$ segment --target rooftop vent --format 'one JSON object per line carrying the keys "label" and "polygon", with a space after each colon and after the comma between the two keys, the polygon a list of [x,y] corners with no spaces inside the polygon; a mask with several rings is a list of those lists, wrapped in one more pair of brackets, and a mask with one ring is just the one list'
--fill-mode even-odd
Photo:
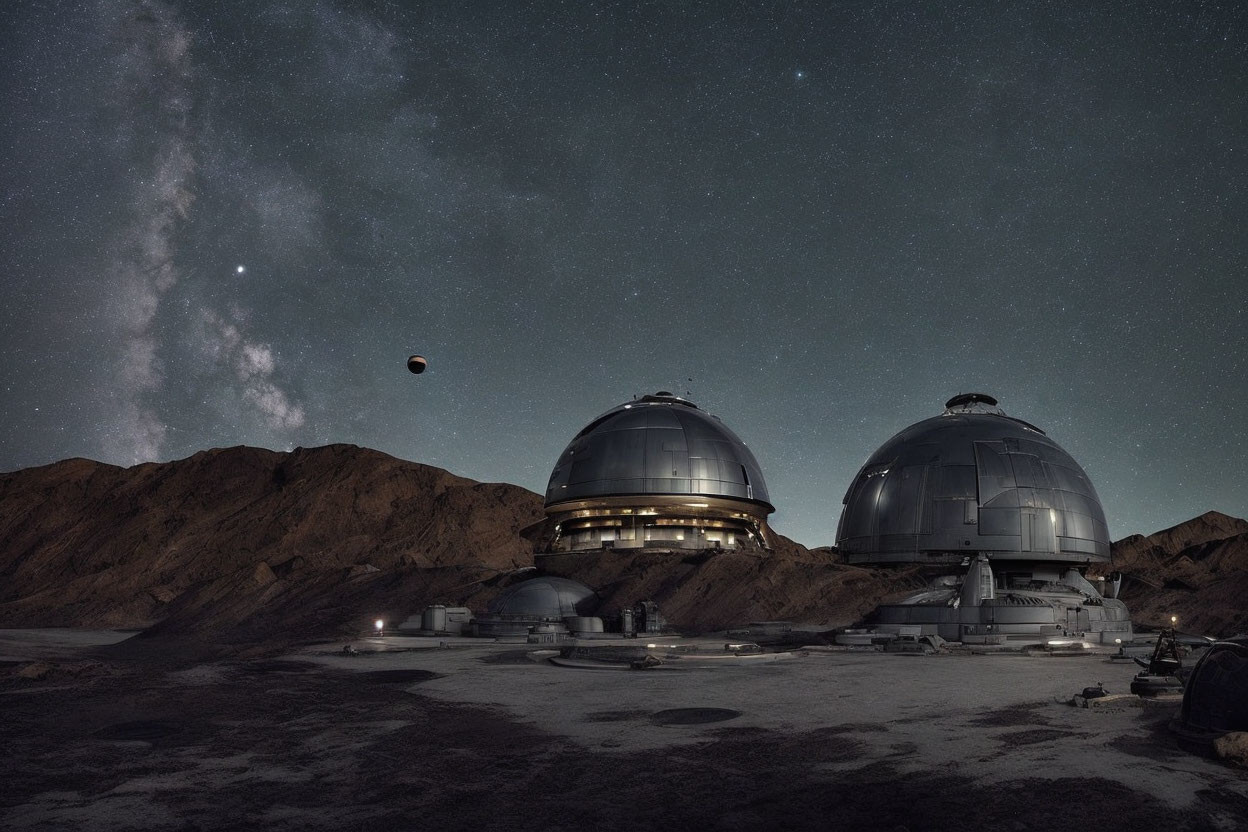
{"label": "rooftop vent", "polygon": [[964,393],[954,396],[945,403],[945,408],[964,407],[980,403],[992,406],[998,406],[998,400],[994,397],[987,394],[979,393]]}
{"label": "rooftop vent", "polygon": [[680,397],[668,391],[659,391],[655,393],[643,395],[639,401],[649,403],[678,404],[697,409],[695,404]]}

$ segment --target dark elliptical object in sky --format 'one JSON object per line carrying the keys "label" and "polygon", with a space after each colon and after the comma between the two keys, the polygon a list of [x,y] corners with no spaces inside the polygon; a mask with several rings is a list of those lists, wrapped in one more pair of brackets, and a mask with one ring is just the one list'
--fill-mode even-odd
{"label": "dark elliptical object in sky", "polygon": [[592,421],[574,437],[555,463],[546,492],[547,525],[537,550],[537,564],[549,570],[580,555],[632,549],[703,550],[740,549],[769,550],[767,517],[773,510],[760,466],[742,440],[718,419],[689,401],[664,390],[614,407]]}
{"label": "dark elliptical object in sky", "polygon": [[420,374],[424,372],[427,367],[428,362],[422,355],[411,355],[407,360],[407,367],[412,374]]}
{"label": "dark elliptical object in sky", "polygon": [[1131,640],[1130,622],[1114,581],[1110,599],[1083,576],[1089,566],[1110,561],[1110,540],[1104,512],[1091,481],[1075,460],[1035,425],[1005,414],[991,395],[972,393],[951,397],[941,414],[905,428],[882,445],[861,468],[844,497],[836,546],[849,563],[878,565],[923,564],[929,587],[896,604],[881,605],[868,620],[881,632],[939,635],[948,640],[991,643],[1019,640],[1050,643],[1064,639],[1109,643]]}

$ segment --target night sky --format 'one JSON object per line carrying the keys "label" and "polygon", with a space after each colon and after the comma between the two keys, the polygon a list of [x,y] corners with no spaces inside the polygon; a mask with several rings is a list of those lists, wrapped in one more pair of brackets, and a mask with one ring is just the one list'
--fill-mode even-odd
{"label": "night sky", "polygon": [[[993,393],[1007,412],[1043,427],[1085,467],[1101,495],[1114,538],[1163,528],[1210,509],[1248,515],[1248,5],[1240,3],[619,2],[117,2],[4,2],[0,15],[0,471],[82,456],[127,465],[243,443],[281,449],[347,441],[484,480],[513,482],[541,492],[561,448],[592,417],[635,394],[669,389],[720,416],[752,447],[769,481],[776,529],[808,545],[832,544],[845,488],[867,455],[903,426],[935,414],[955,392]],[[409,375],[404,360],[414,351],[430,359],[425,375]]]}

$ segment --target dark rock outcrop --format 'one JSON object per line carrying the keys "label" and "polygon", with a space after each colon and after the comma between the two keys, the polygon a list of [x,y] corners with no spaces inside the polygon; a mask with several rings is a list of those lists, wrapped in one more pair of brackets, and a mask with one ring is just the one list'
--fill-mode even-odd
{"label": "dark rock outcrop", "polygon": [[1248,521],[1216,512],[1208,512],[1193,519],[1148,536],[1132,535],[1113,544],[1113,568],[1124,573],[1123,598],[1138,625],[1168,626],[1171,615],[1178,616],[1181,631],[1225,637],[1248,630],[1248,536]]}

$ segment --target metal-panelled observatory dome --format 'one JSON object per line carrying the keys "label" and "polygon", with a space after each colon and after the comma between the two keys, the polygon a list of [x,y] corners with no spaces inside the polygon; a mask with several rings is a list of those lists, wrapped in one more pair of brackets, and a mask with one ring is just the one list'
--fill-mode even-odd
{"label": "metal-panelled observatory dome", "polygon": [[546,510],[555,531],[543,554],[631,548],[717,549],[750,547],[767,548],[766,516],[773,511],[760,467],[745,443],[716,417],[666,391],[615,406],[592,421],[571,440],[553,469],[546,492]]}
{"label": "metal-panelled observatory dome", "polygon": [[846,493],[836,541],[849,563],[956,563],[972,553],[986,554],[995,562],[1014,560],[1080,564],[1110,561],[1110,541],[1104,511],[1088,477],[1076,461],[1038,427],[1005,414],[990,395],[971,393],[950,398],[942,415],[921,421],[897,433],[868,459]]}
{"label": "metal-panelled observatory dome", "polygon": [[695,404],[664,391],[611,408],[580,431],[563,451],[551,475],[546,493],[546,505],[609,495],[692,495],[752,501],[772,510],[760,466],[744,443],[719,419],[699,409]]}

